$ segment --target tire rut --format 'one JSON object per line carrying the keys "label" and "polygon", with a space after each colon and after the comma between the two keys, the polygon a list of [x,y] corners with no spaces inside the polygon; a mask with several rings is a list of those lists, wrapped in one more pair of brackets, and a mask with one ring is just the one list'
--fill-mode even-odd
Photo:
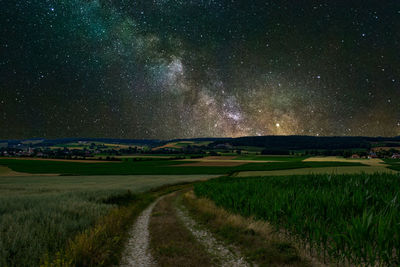
{"label": "tire rut", "polygon": [[149,231],[149,222],[152,211],[155,206],[163,197],[160,197],[144,210],[137,219],[132,228],[130,232],[130,237],[126,245],[121,262],[120,267],[147,266],[157,266],[156,262],[152,256],[149,249],[149,240],[150,236]]}
{"label": "tire rut", "polygon": [[199,226],[189,215],[187,210],[181,205],[175,208],[178,216],[181,220],[185,226],[193,235],[206,249],[210,254],[215,256],[217,261],[219,261],[218,266],[224,266],[229,267],[233,266],[238,267],[255,266],[250,264],[240,255],[239,250],[235,247],[231,245],[227,247],[223,243],[219,241],[214,237],[212,233]]}

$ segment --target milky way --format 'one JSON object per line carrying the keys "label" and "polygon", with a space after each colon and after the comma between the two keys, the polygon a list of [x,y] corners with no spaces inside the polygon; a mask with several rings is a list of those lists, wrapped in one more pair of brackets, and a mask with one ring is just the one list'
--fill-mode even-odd
{"label": "milky way", "polygon": [[309,1],[161,0],[145,1],[121,0],[32,0],[3,2],[0,21],[0,138],[64,137],[173,138],[216,136],[271,135],[356,135],[389,136],[400,135],[400,1]]}

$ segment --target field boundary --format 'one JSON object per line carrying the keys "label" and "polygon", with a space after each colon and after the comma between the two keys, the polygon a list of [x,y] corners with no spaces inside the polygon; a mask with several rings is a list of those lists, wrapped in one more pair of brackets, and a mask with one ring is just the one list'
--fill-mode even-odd
{"label": "field boundary", "polygon": [[202,225],[212,232],[217,237],[225,243],[230,245],[234,244],[237,247],[248,262],[262,266],[327,266],[317,259],[304,252],[297,243],[295,243],[288,236],[275,231],[275,229],[267,222],[255,220],[252,218],[245,218],[237,214],[233,214],[222,208],[216,206],[212,200],[196,196],[192,190],[182,195],[182,203],[192,217]]}
{"label": "field boundary", "polygon": [[129,232],[137,217],[153,202],[158,198],[169,193],[186,188],[194,183],[178,183],[180,184],[162,186],[151,190],[147,192],[134,195],[129,203],[115,208],[107,215],[99,219],[95,225],[72,238],[67,244],[65,249],[56,253],[55,255],[44,255],[40,267],[56,267],[61,266],[65,267],[74,266],[103,266],[118,265],[122,258],[122,253],[129,237]]}

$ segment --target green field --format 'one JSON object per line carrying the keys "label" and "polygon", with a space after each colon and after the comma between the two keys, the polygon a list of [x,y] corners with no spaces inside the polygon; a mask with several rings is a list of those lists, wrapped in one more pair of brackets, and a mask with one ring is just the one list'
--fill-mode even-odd
{"label": "green field", "polygon": [[397,171],[400,171],[400,159],[385,159],[384,161],[385,163],[391,165],[387,168]]}
{"label": "green field", "polygon": [[224,166],[226,167],[206,166],[178,166],[180,165],[190,163],[191,161],[158,160],[156,159],[148,161],[131,161],[96,163],[66,162],[54,161],[32,160],[0,159],[0,165],[6,166],[17,172],[39,174],[54,174],[77,175],[169,175],[214,174],[225,174],[244,171],[263,171],[305,168],[330,167],[337,166],[364,166],[360,163],[342,162],[308,162],[294,161],[259,163],[250,163],[234,167]]}
{"label": "green field", "polygon": [[236,156],[235,160],[250,160],[269,161],[282,161],[299,162],[307,158],[307,157],[286,156],[281,156],[265,155],[241,155],[237,157]]}
{"label": "green field", "polygon": [[201,168],[203,167],[177,167],[172,165],[180,164],[180,161],[162,160],[138,161],[131,161],[96,163],[66,162],[48,161],[28,160],[0,159],[0,165],[4,165],[17,172],[30,173],[40,173],[80,175],[149,175],[153,174],[156,175],[161,174],[165,175],[170,174],[176,175],[187,174],[222,174],[227,173],[231,170],[229,168],[219,167]]}
{"label": "green field", "polygon": [[[114,211],[121,199],[135,202],[135,194],[162,185],[213,177],[223,174],[242,174],[246,172],[284,172],[291,174],[301,171],[337,168],[371,169],[373,167],[357,162],[339,162],[331,161],[303,162],[304,158],[265,156],[254,156],[263,159],[258,163],[248,163],[238,166],[227,166],[223,167],[209,166],[179,166],[196,161],[184,161],[160,159],[142,160],[134,160],[130,159],[117,162],[84,163],[80,162],[12,159],[0,159],[0,266],[30,266],[35,265],[47,255],[51,258],[57,252],[64,249],[69,240],[86,229],[92,229],[94,224]],[[20,173],[31,173],[37,176],[5,176],[10,169],[16,172],[10,175],[16,175]],[[42,176],[38,174],[62,174],[65,176]],[[243,156],[243,159],[254,160],[253,156]],[[228,181],[247,181],[237,178]],[[246,190],[250,187],[246,184],[241,184]],[[304,178],[299,178],[299,187],[302,182]],[[277,162],[264,162],[272,159]],[[264,199],[259,198],[259,202],[263,203]],[[86,244],[86,236],[82,242]],[[125,221],[130,220],[128,215]],[[259,186],[264,189],[264,184]],[[288,178],[282,177],[283,181]],[[204,186],[211,184],[207,182]],[[266,182],[265,187],[270,183]]]}
{"label": "green field", "polygon": [[316,251],[321,255],[337,261],[339,265],[346,262],[358,265],[399,266],[400,262],[399,252],[400,248],[400,201],[399,197],[400,179],[398,175],[383,174],[359,175],[320,175],[238,178],[225,178],[215,179],[195,185],[195,193],[200,196],[209,198],[228,210],[246,216],[253,216],[257,219],[265,220],[275,225],[277,229],[284,229],[311,250]]}
{"label": "green field", "polygon": [[135,197],[128,192],[136,193],[143,192],[162,185],[200,180],[211,177],[206,175],[180,176],[98,176],[18,177],[0,177],[0,266],[37,266],[46,254],[52,255],[66,246],[68,240],[84,230],[94,225],[101,217],[106,215],[115,207],[119,200],[126,198],[131,201]]}
{"label": "green field", "polygon": [[209,141],[195,142],[189,142],[187,141],[185,142],[171,143],[178,147],[185,148],[189,146],[189,145],[192,146],[206,146],[211,143],[213,143]]}

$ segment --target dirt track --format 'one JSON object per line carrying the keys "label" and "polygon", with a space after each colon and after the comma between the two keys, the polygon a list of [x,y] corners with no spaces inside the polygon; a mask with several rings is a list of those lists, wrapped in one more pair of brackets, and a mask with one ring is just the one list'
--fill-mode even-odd
{"label": "dirt track", "polygon": [[216,239],[211,232],[201,227],[189,216],[187,211],[182,207],[177,208],[177,212],[178,216],[181,220],[185,226],[193,235],[206,249],[210,254],[215,256],[220,263],[219,267],[220,266],[227,266],[225,267],[235,266],[239,267],[241,266],[245,267],[250,265],[240,254],[238,249],[232,246],[227,247],[221,242]]}
{"label": "dirt track", "polygon": [[158,202],[162,198],[160,198],[154,202],[146,209],[142,213],[137,219],[134,225],[131,230],[129,239],[124,251],[122,260],[120,266],[126,267],[131,266],[156,266],[156,263],[151,254],[149,250],[149,224],[150,216],[152,212],[154,207]]}
{"label": "dirt track", "polygon": [[[171,208],[175,211],[177,218],[192,235],[197,242],[206,249],[210,256],[211,262],[218,262],[218,266],[241,266],[245,267],[250,265],[240,254],[238,249],[231,246],[227,247],[221,242],[214,238],[213,234],[207,230],[199,226],[188,214],[185,208],[181,206],[177,207],[174,202],[170,201]],[[149,226],[151,215],[155,206],[164,198],[163,196],[154,202],[146,209],[145,209],[137,219],[130,233],[130,237],[124,251],[120,266],[126,267],[129,266],[157,266],[157,259],[154,258],[149,248],[151,235],[149,232]],[[169,197],[176,198],[179,193],[173,193],[165,197]]]}

